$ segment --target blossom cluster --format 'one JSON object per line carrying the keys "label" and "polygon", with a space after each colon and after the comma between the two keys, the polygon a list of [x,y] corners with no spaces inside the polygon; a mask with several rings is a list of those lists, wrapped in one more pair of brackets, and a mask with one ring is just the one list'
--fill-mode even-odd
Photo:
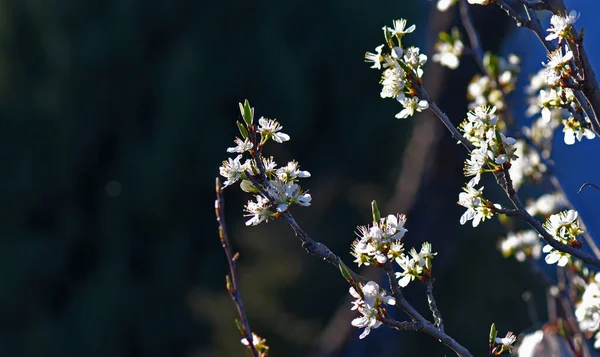
{"label": "blossom cluster", "polygon": [[[544,229],[558,241],[565,244],[575,247],[579,247],[581,244],[577,238],[584,233],[577,220],[578,216],[577,211],[571,210],[566,210],[550,216],[547,221],[543,224]],[[547,253],[545,260],[547,264],[552,264],[556,263],[559,266],[564,266],[569,262],[570,256],[569,254],[555,249],[547,243],[542,249],[543,253]]]}
{"label": "blossom cluster", "polygon": [[[269,347],[266,343],[266,340],[253,332],[252,335],[252,345],[256,350],[259,354],[259,357],[266,357],[269,351]],[[249,348],[250,348],[250,344],[247,338],[241,338],[241,343]]]}
{"label": "blossom cluster", "polygon": [[434,46],[435,53],[432,57],[432,60],[439,63],[443,66],[453,69],[457,69],[460,63],[460,58],[464,49],[464,45],[461,39],[459,30],[456,27],[451,29],[451,33],[441,32],[438,34],[439,39]]}
{"label": "blossom cluster", "polygon": [[526,258],[539,259],[541,253],[542,245],[538,233],[533,230],[526,230],[515,233],[510,232],[505,239],[500,242],[500,248],[504,257],[514,256],[519,262],[524,262]]}
{"label": "blossom cluster", "polygon": [[506,110],[505,96],[515,90],[515,86],[520,70],[520,58],[514,54],[510,54],[507,58],[499,57],[488,52],[484,54],[483,62],[487,75],[475,74],[467,88],[467,97],[470,101],[469,106],[470,109],[483,105],[496,107],[500,111]]}
{"label": "blossom cluster", "polygon": [[482,173],[498,171],[504,167],[509,167],[510,162],[516,158],[515,151],[516,140],[501,133],[497,126],[498,120],[495,107],[478,106],[467,114],[467,118],[459,126],[464,136],[475,148],[470,152],[470,157],[465,161],[464,172],[466,177],[474,176],[459,195],[459,204],[468,209],[460,219],[461,224],[465,224],[469,220],[473,220],[473,227],[477,226],[479,222],[492,216],[494,205],[483,197],[483,187],[477,189]]}
{"label": "blossom cluster", "polygon": [[[403,270],[395,273],[399,286],[405,287],[412,281],[416,279],[421,280],[429,276],[432,268],[432,259],[437,253],[432,252],[431,243],[424,242],[419,253],[413,248],[406,255],[402,239],[407,231],[404,227],[406,220],[406,215],[390,215],[381,218],[375,200],[373,206],[373,224],[369,226],[359,226],[356,238],[352,244],[352,255],[356,258],[354,262],[360,265],[372,265],[380,266],[389,262],[395,262]],[[362,289],[364,297],[359,294],[353,287],[349,291],[355,299],[353,310],[358,309],[363,316],[356,319],[351,324],[357,327],[365,329],[359,338],[364,338],[372,328],[377,328],[381,323],[378,319],[382,311],[377,308],[382,301],[391,305],[395,304],[394,300],[385,296],[385,292],[379,290],[379,286],[373,282],[369,282]]]}
{"label": "blossom cluster", "polygon": [[[310,173],[299,169],[299,165],[296,161],[292,161],[279,168],[272,157],[266,158],[262,155],[263,146],[270,140],[280,144],[291,139],[288,135],[280,131],[284,128],[277,120],[261,117],[258,121],[258,126],[254,121],[254,108],[250,107],[250,103],[246,100],[244,104],[239,104],[241,114],[244,121],[238,125],[242,138],[236,138],[234,141],[236,145],[227,149],[228,153],[239,153],[236,157],[225,160],[219,170],[221,176],[225,177],[224,188],[240,181],[242,190],[249,193],[255,193],[255,200],[250,200],[244,207],[248,219],[245,225],[256,225],[286,211],[292,205],[308,206],[311,202],[312,196],[302,189],[297,182],[301,178],[310,177]],[[260,187],[255,186],[251,177],[257,182],[261,183]],[[250,156],[242,162],[244,155]]]}
{"label": "blossom cluster", "polygon": [[404,250],[402,239],[407,230],[403,227],[406,221],[406,215],[390,215],[377,221],[373,222],[372,226],[358,226],[358,238],[352,243],[352,255],[356,257],[355,262],[359,265],[369,265],[373,263],[384,264],[389,260],[393,260],[401,257]]}
{"label": "blossom cluster", "polygon": [[[541,117],[534,122],[531,129],[524,133],[530,137],[543,149],[547,150],[555,129],[563,123],[564,143],[572,146],[576,141],[581,141],[583,137],[591,140],[596,136],[590,128],[590,121],[583,111],[571,88],[579,84],[581,80],[574,62],[574,54],[567,45],[560,45],[564,42],[575,40],[572,35],[573,27],[580,15],[572,9],[569,13],[554,14],[550,20],[551,26],[547,31],[551,33],[546,37],[546,41],[558,40],[559,46],[553,51],[549,53],[547,61],[542,64],[544,68],[531,78],[531,84],[527,91],[530,96],[537,93],[537,97],[530,99],[530,106],[527,112],[529,116],[533,116],[541,112]],[[539,145],[539,141],[545,145]]]}
{"label": "blossom cluster", "polygon": [[349,292],[356,299],[352,303],[353,305],[351,310],[358,310],[362,316],[354,319],[351,323],[353,326],[364,329],[359,338],[363,339],[370,333],[371,329],[376,329],[382,324],[378,317],[384,313],[382,303],[389,305],[395,305],[396,301],[393,297],[386,295],[385,290],[381,289],[378,284],[372,281],[369,281],[358,289],[354,287],[350,287]]}
{"label": "blossom cluster", "polygon": [[583,283],[584,290],[580,301],[576,305],[575,312],[575,316],[582,331],[587,334],[595,334],[595,339],[594,348],[600,348],[600,273],[596,273],[587,283]]}
{"label": "blossom cluster", "polygon": [[404,227],[406,220],[406,215],[389,215],[386,217],[378,217],[377,211],[374,205],[374,223],[370,226],[359,226],[357,236],[358,236],[352,244],[352,255],[356,258],[355,261],[358,265],[382,265],[389,261],[394,261],[402,268],[402,272],[397,272],[395,277],[399,279],[400,286],[404,287],[411,281],[425,277],[430,273],[431,267],[431,261],[436,254],[431,251],[431,243],[424,242],[419,253],[413,248],[406,255],[402,239],[407,231]]}
{"label": "blossom cluster", "polygon": [[[385,26],[383,28],[386,44],[376,47],[375,53],[366,52],[364,61],[373,63],[372,68],[380,70],[383,69],[381,81],[382,87],[380,95],[383,98],[394,98],[401,104],[403,108],[395,117],[399,119],[404,119],[428,108],[429,104],[426,100],[417,96],[418,90],[418,83],[423,74],[423,67],[427,60],[427,56],[421,53],[419,47],[403,47],[402,42],[402,38],[407,34],[414,32],[415,24],[406,28],[407,22],[405,19],[401,19],[393,21],[393,28]],[[389,53],[383,51],[385,45]]]}

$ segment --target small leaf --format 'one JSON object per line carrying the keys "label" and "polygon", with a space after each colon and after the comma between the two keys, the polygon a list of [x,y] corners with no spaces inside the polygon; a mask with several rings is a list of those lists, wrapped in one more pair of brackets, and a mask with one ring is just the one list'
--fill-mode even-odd
{"label": "small leaf", "polygon": [[242,114],[242,116],[244,120],[248,126],[253,124],[254,115],[254,111],[253,107],[252,109],[248,100],[245,100],[243,106],[240,102],[240,110]]}
{"label": "small leaf", "polygon": [[452,37],[448,33],[444,32],[440,32],[438,35],[439,38],[441,42],[446,43],[452,43],[453,41]]}
{"label": "small leaf", "polygon": [[394,47],[393,44],[391,34],[388,27],[386,25],[384,28],[384,37],[387,44],[390,48]]}
{"label": "small leaf", "polygon": [[355,283],[354,282],[350,273],[350,272],[344,263],[340,263],[339,266],[342,276],[351,284]]}
{"label": "small leaf", "polygon": [[243,138],[244,139],[248,138],[248,134],[247,130],[243,124],[242,124],[238,121],[236,121],[236,123],[241,134]]}
{"label": "small leaf", "polygon": [[494,323],[493,322],[490,329],[489,340],[490,346],[492,346],[495,342],[495,340],[497,336],[497,331],[496,327]]}
{"label": "small leaf", "polygon": [[234,321],[241,335],[244,336],[246,335],[245,330],[245,329],[239,319],[235,318]]}
{"label": "small leaf", "polygon": [[250,180],[243,180],[240,185],[240,187],[244,192],[251,193],[258,193],[260,192],[254,185]]}
{"label": "small leaf", "polygon": [[232,289],[232,283],[230,275],[228,275],[230,274],[226,275],[226,288],[229,293],[232,294],[234,293]]}
{"label": "small leaf", "polygon": [[380,212],[377,206],[377,204],[375,200],[373,200],[371,204],[372,208],[372,213],[374,222],[379,222],[381,218]]}

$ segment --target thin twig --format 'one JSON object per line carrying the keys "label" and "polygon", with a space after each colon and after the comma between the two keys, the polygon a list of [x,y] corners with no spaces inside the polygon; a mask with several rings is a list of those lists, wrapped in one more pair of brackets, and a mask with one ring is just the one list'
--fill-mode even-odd
{"label": "thin twig", "polygon": [[451,133],[452,137],[460,142],[470,153],[474,148],[473,144],[466,139],[462,135],[451,122],[446,114],[441,111],[441,110],[434,101],[430,99],[425,89],[422,87],[420,93],[422,98],[428,101],[429,105],[429,109],[433,111],[443,123],[446,127]]}
{"label": "thin twig", "polygon": [[479,66],[482,73],[487,74],[487,70],[483,62],[483,52],[478,34],[473,24],[469,6],[466,0],[460,0],[459,6],[460,8],[461,19],[469,40],[471,48],[471,53],[473,57]]}
{"label": "thin twig", "polygon": [[480,68],[481,72],[490,79],[490,83],[492,88],[500,90],[502,97],[502,101],[505,105],[505,109],[501,112],[505,113],[504,120],[508,125],[513,125],[515,122],[511,112],[508,107],[507,94],[504,87],[500,83],[497,76],[489,70],[490,69],[484,65],[484,53],[478,33],[473,23],[469,5],[467,0],[461,0],[459,4],[462,24],[467,34],[472,49],[471,53],[474,59]]}
{"label": "thin twig", "polygon": [[594,188],[600,191],[600,187],[599,187],[596,185],[595,184],[586,182],[586,183],[583,184],[578,191],[578,194],[580,194],[585,187],[589,186]]}
{"label": "thin twig", "polygon": [[546,2],[542,0],[535,2],[534,2],[527,0],[518,0],[519,2],[528,8],[532,10],[545,10],[549,9],[548,3],[547,5]]}
{"label": "thin twig", "polygon": [[227,257],[230,272],[229,277],[227,280],[227,289],[235,305],[243,327],[242,333],[248,343],[248,346],[251,352],[254,357],[260,357],[258,352],[253,344],[253,338],[247,317],[245,313],[238,285],[235,267],[237,256],[233,254],[227,232],[224,210],[224,199],[222,194],[220,181],[217,177],[216,182],[216,191],[215,210],[219,228],[219,237],[223,248]]}
{"label": "thin twig", "polygon": [[431,312],[434,318],[435,324],[437,328],[443,332],[444,328],[442,317],[437,305],[435,298],[433,294],[433,278],[430,277],[426,281],[426,292],[428,300],[428,304]]}
{"label": "thin twig", "polygon": [[[579,216],[579,222],[584,232],[583,236],[586,242],[596,257],[600,259],[600,249],[594,240],[591,236],[587,228],[583,219]],[[568,199],[564,190],[561,185],[556,176],[552,176],[550,179],[551,184],[554,186],[555,190],[562,192],[565,199],[567,203],[567,207],[572,210],[576,210],[572,204]]]}

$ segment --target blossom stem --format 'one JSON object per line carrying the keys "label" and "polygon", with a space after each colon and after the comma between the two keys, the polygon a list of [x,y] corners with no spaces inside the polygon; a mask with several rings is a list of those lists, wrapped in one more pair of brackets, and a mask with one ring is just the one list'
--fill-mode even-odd
{"label": "blossom stem", "polygon": [[434,318],[436,327],[441,331],[444,332],[444,329],[442,317],[437,305],[435,298],[433,294],[433,279],[431,276],[426,279],[426,292],[428,300],[429,307],[432,314]]}
{"label": "blossom stem", "polygon": [[235,265],[237,258],[237,254],[233,254],[227,231],[224,210],[224,198],[222,194],[221,185],[219,178],[216,178],[216,191],[215,210],[219,228],[219,237],[224,251],[227,257],[230,272],[227,285],[227,289],[235,305],[243,327],[243,331],[242,332],[248,344],[249,349],[254,357],[259,357],[259,353],[253,344],[253,337],[243,305],[238,285]]}
{"label": "blossom stem", "polygon": [[[304,231],[301,228],[295,220],[293,216],[290,212],[287,211],[280,214],[281,216],[294,231],[296,236],[301,240],[303,248],[310,254],[320,258],[339,268],[340,264],[343,264],[342,260],[335,254],[324,244],[314,240]],[[263,186],[256,178],[246,171],[246,175],[248,178],[259,191],[261,195],[273,203],[273,201],[269,194],[264,190]],[[355,272],[348,268],[352,278],[356,281],[363,283],[367,283],[367,280]],[[264,176],[264,172],[262,174],[258,176]]]}
{"label": "blossom stem", "polygon": [[452,137],[460,142],[470,153],[474,148],[473,144],[466,139],[457,129],[452,123],[446,114],[441,111],[441,110],[434,101],[430,99],[425,89],[421,87],[420,93],[420,97],[428,101],[429,105],[429,109],[433,111],[443,123],[446,127],[451,133]]}

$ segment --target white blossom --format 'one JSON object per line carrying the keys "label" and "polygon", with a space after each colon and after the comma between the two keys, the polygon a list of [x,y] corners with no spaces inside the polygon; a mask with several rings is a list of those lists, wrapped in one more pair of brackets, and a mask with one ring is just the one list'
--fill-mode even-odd
{"label": "white blossom", "polygon": [[460,220],[461,225],[464,225],[468,220],[473,220],[472,224],[475,228],[480,222],[493,216],[493,213],[491,209],[487,207],[486,202],[482,195],[483,187],[476,189],[474,187],[467,185],[459,195],[459,199],[458,204],[468,209],[461,217]]}
{"label": "white blossom", "polygon": [[538,260],[541,255],[542,244],[538,234],[532,230],[520,231],[522,232],[512,233],[513,232],[508,233],[507,237],[501,241],[500,246],[503,256],[507,257],[513,255],[518,261],[523,262],[528,257]]}
{"label": "white blossom", "polygon": [[381,69],[381,64],[384,60],[384,58],[382,55],[382,49],[385,45],[381,45],[375,48],[375,53],[366,52],[365,57],[365,61],[368,62],[373,62],[373,65],[369,68]]}
{"label": "white blossom", "polygon": [[241,178],[245,171],[253,171],[249,160],[246,160],[243,164],[239,161],[243,158],[241,154],[234,159],[228,158],[228,160],[223,162],[222,166],[219,169],[220,175],[226,178],[223,186],[224,188],[233,184]]}
{"label": "white blossom", "polygon": [[287,182],[276,180],[269,180],[269,187],[267,191],[272,199],[277,203],[277,212],[285,212],[291,204],[298,204],[302,206],[309,206],[312,198],[308,193],[302,191],[298,184],[292,181]]}
{"label": "white blossom", "polygon": [[474,176],[469,182],[467,186],[473,187],[479,184],[484,165],[486,164],[487,152],[487,147],[483,147],[477,148],[470,152],[470,157],[465,161],[464,172],[465,177]]}
{"label": "white blossom", "polygon": [[570,119],[563,120],[564,143],[568,145],[572,145],[575,143],[575,139],[580,142],[584,136],[585,137],[590,140],[595,138],[594,132],[581,124],[581,122],[573,117],[568,118]]}
{"label": "white blossom", "polygon": [[372,226],[358,226],[358,238],[352,243],[352,255],[356,257],[355,263],[369,265],[373,263],[385,264],[389,259],[397,258],[404,250],[403,245],[401,240],[407,231],[404,227],[406,220],[406,215],[389,215],[383,218],[378,222],[373,222]]}
{"label": "white blossom", "polygon": [[388,27],[383,27],[384,31],[389,30],[393,36],[403,37],[406,34],[411,33],[416,29],[416,25],[412,25],[407,28],[406,27],[407,23],[407,19],[401,19],[397,20],[394,20],[393,24],[394,28],[392,29]]}
{"label": "white blossom", "polygon": [[426,55],[420,53],[420,49],[417,47],[410,47],[405,50],[404,55],[404,61],[406,65],[413,69],[418,77],[422,77],[423,71],[421,67],[426,63],[427,59]]}
{"label": "white blossom", "polygon": [[290,140],[290,136],[279,131],[283,128],[277,121],[273,119],[269,119],[262,117],[259,120],[259,125],[258,132],[263,136],[264,140],[271,138],[276,142],[279,143]]}
{"label": "white blossom", "polygon": [[363,339],[369,334],[371,330],[379,327],[382,323],[378,319],[380,312],[381,304],[395,305],[396,302],[394,298],[386,295],[385,291],[380,289],[379,285],[372,281],[368,281],[362,288],[362,295],[358,293],[354,287],[350,287],[349,292],[356,300],[352,302],[353,306],[350,310],[358,310],[362,315],[361,317],[353,319],[351,323],[353,326],[364,329],[359,338]]}
{"label": "white blossom", "polygon": [[566,198],[563,193],[557,191],[553,193],[543,195],[536,199],[529,202],[528,203],[525,208],[528,213],[533,216],[538,214],[546,216],[562,208],[566,207],[567,202]]}
{"label": "white blossom", "polygon": [[512,349],[514,342],[516,342],[517,337],[514,333],[509,331],[504,338],[496,338],[495,341],[497,344],[501,344],[503,346],[503,350],[509,351]]}
{"label": "white blossom", "polygon": [[229,153],[243,153],[252,149],[253,145],[249,138],[244,139],[246,140],[239,139],[241,138],[237,138],[233,141],[237,144],[236,145],[235,147],[231,147],[226,150]]}
{"label": "white blossom", "polygon": [[550,41],[558,38],[559,43],[564,39],[569,38],[572,27],[579,17],[579,14],[575,10],[571,10],[567,15],[567,13],[555,15],[552,16],[550,22],[552,26],[547,31],[551,33],[545,37],[546,41]]}
{"label": "white blossom", "polygon": [[436,5],[438,10],[443,12],[447,10],[452,6],[456,4],[458,0],[438,0]]}
{"label": "white blossom", "polygon": [[545,75],[546,83],[551,86],[555,86],[559,84],[560,80],[569,76],[567,69],[568,64],[573,58],[573,54],[571,50],[567,47],[565,47],[565,52],[564,56],[562,47],[558,47],[556,50],[548,54],[548,59],[547,63],[542,63],[545,68],[544,75]]}
{"label": "white blossom", "polygon": [[408,97],[401,93],[397,97],[397,99],[404,108],[404,109],[394,116],[398,119],[403,119],[408,117],[414,115],[415,111],[421,112],[429,107],[429,103],[425,100],[421,100],[417,97]]}
{"label": "white blossom", "polygon": [[299,170],[299,166],[298,162],[294,161],[290,161],[287,165],[276,170],[276,174],[279,180],[287,182],[295,180],[299,178],[306,178],[311,176],[309,172],[305,171]]}
{"label": "white blossom", "polygon": [[383,87],[380,94],[382,98],[396,98],[405,85],[404,77],[405,75],[404,70],[398,66],[393,66],[395,67],[390,67],[383,71],[382,76],[381,83]]}
{"label": "white blossom", "polygon": [[[252,335],[252,345],[256,347],[265,344],[266,340],[262,338],[253,332]],[[246,338],[242,338],[241,341],[242,344],[246,346],[250,345],[249,344],[247,339]]]}
{"label": "white blossom", "polygon": [[595,275],[593,280],[586,285],[582,296],[580,302],[576,304],[575,315],[582,331],[583,332],[597,332],[600,328],[600,273]]}
{"label": "white blossom", "polygon": [[256,202],[250,201],[245,205],[244,209],[248,214],[244,215],[252,218],[245,222],[246,226],[255,226],[266,220],[270,217],[271,213],[269,209],[271,205],[268,199],[259,195],[255,195]]}

